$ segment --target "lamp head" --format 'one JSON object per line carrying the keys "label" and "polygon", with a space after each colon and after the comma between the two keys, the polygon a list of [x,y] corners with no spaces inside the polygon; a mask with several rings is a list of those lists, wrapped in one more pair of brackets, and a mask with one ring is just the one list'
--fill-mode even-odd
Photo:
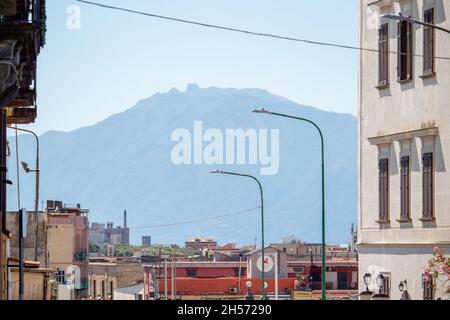
{"label": "lamp head", "polygon": [[29,173],[30,171],[28,164],[25,162],[21,162],[23,168],[26,173]]}
{"label": "lamp head", "polygon": [[405,281],[400,282],[399,287],[400,292],[402,292],[403,293],[406,289],[407,291],[407,280],[403,280]]}
{"label": "lamp head", "polygon": [[376,280],[377,281],[377,285],[380,290],[382,289],[384,285],[384,281],[385,277],[381,274],[379,274]]}
{"label": "lamp head", "polygon": [[263,114],[271,114],[273,113],[263,108],[259,108],[261,109],[255,109],[250,112],[256,113]]}
{"label": "lamp head", "polygon": [[215,171],[210,171],[210,174],[222,174],[225,172],[218,170],[213,170]]}
{"label": "lamp head", "polygon": [[366,286],[367,287],[368,287],[371,281],[372,277],[373,276],[369,273],[366,273],[363,278],[364,278],[364,282]]}

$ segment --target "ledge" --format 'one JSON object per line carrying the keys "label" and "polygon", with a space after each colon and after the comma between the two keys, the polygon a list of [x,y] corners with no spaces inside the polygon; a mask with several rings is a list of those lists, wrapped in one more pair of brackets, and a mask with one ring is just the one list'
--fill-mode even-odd
{"label": "ledge", "polygon": [[385,90],[389,88],[390,86],[389,82],[388,84],[380,84],[375,87],[377,89],[381,91],[381,90]]}
{"label": "ledge", "polygon": [[399,141],[417,138],[429,137],[433,137],[437,136],[439,132],[437,127],[428,128],[399,133],[387,135],[376,137],[368,138],[369,142],[373,145],[378,145],[389,144],[395,141]]}
{"label": "ledge", "polygon": [[396,220],[397,222],[402,224],[403,223],[411,223],[412,221],[412,219],[411,218],[408,218],[404,219],[398,219]]}
{"label": "ledge", "polygon": [[401,80],[397,80],[398,83],[402,85],[407,84],[413,81],[413,79],[403,79]]}
{"label": "ledge", "polygon": [[423,222],[435,222],[436,220],[437,219],[433,217],[431,218],[420,218],[419,220]]}
{"label": "ledge", "polygon": [[384,225],[389,224],[392,222],[389,220],[378,220],[375,222],[381,225]]}
{"label": "ledge", "polygon": [[433,73],[424,74],[419,76],[419,78],[424,79],[422,80],[430,79],[436,77],[436,72],[431,72]]}

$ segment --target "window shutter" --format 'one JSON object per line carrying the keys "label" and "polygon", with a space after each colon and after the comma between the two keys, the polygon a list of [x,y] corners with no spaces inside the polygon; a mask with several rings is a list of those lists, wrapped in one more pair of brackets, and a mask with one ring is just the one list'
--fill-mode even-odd
{"label": "window shutter", "polygon": [[389,176],[388,163],[388,159],[382,159],[379,163],[379,217],[380,221],[387,221],[389,217]]}
{"label": "window shutter", "polygon": [[410,162],[409,156],[401,157],[401,220],[405,220],[410,218],[410,166],[409,162]]}
{"label": "window shutter", "polygon": [[433,206],[434,190],[433,171],[434,173],[433,164],[433,153],[427,153],[423,155],[423,218],[430,219],[434,217]]}
{"label": "window shutter", "polygon": [[389,34],[388,36],[389,28],[389,23],[385,23],[381,25],[378,33],[379,37],[379,46],[378,44],[379,50],[379,86],[385,86],[389,84]]}
{"label": "window shutter", "polygon": [[402,43],[401,39],[402,29],[402,24],[400,20],[397,24],[397,33],[398,31],[397,38],[397,77],[398,81],[402,80],[402,65],[401,67],[402,61]]}
{"label": "window shutter", "polygon": [[378,55],[378,64],[379,62],[378,69],[378,79],[379,85],[381,85],[383,80],[383,65],[382,58],[383,60],[382,43],[382,27],[380,27],[380,28],[378,31],[378,37],[379,41],[378,46],[379,50]]}
{"label": "window shutter", "polygon": [[[435,56],[435,32],[433,28],[428,26],[424,26],[424,75],[428,75],[434,73],[435,69],[434,54]],[[431,8],[424,11],[424,22],[430,24],[435,24],[434,13],[434,8]]]}
{"label": "window shutter", "polygon": [[408,22],[405,22],[406,28],[406,79],[412,79],[413,59],[412,52],[413,40],[412,36],[413,34],[413,30],[412,23]]}

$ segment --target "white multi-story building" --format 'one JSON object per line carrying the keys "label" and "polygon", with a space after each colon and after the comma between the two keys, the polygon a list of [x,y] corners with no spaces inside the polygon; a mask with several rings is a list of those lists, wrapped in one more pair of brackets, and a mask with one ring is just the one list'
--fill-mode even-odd
{"label": "white multi-story building", "polygon": [[384,14],[401,14],[450,30],[450,0],[360,0],[360,47],[379,51],[361,51],[359,66],[359,201],[358,235],[360,290],[366,290],[363,278],[364,274],[372,273],[372,285],[378,273],[385,277],[382,292],[394,300],[401,298],[399,283],[406,281],[408,292],[412,299],[430,299],[432,294],[429,283],[424,282],[421,271],[433,254],[433,248],[438,245],[450,254],[450,60],[444,57],[450,57],[450,35],[434,28],[404,21],[388,20]]}

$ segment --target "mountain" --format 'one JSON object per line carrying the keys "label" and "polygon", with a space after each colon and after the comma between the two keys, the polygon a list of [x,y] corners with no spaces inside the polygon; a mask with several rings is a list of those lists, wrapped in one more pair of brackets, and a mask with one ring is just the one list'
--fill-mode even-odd
{"label": "mountain", "polygon": [[[213,169],[223,169],[256,175],[262,181],[265,202],[266,242],[277,242],[284,236],[293,234],[306,241],[320,241],[321,229],[320,141],[318,134],[312,126],[304,122],[249,112],[251,108],[262,107],[278,112],[305,117],[314,121],[323,129],[325,141],[326,177],[327,243],[343,243],[349,241],[351,224],[356,221],[357,126],[356,119],[352,115],[327,112],[298,104],[260,89],[242,89],[200,88],[196,85],[189,85],[184,93],[174,89],[166,93],[159,93],[139,102],[129,110],[112,116],[94,126],[86,127],[67,133],[51,131],[41,135],[41,201],[48,199],[61,200],[67,203],[81,203],[83,208],[90,208],[90,222],[112,221],[117,225],[122,225],[122,211],[127,209],[132,242],[139,243],[141,235],[151,235],[154,243],[183,243],[187,238],[200,235],[214,237],[220,242],[252,243],[260,240],[260,210],[241,212],[259,206],[259,190],[255,182],[245,178],[208,174]],[[172,149],[178,144],[170,139],[174,130],[184,128],[193,134],[195,121],[202,121],[204,131],[215,127],[225,135],[226,129],[279,129],[279,169],[276,175],[260,175],[260,165],[175,165],[171,158]],[[32,210],[34,199],[34,175],[20,172],[22,205]],[[27,161],[33,168],[36,144],[31,135],[19,135],[20,161]],[[15,181],[15,139],[10,136],[10,178]],[[11,211],[17,209],[16,187],[9,187],[8,207]],[[196,222],[155,228],[143,228],[160,225],[189,222]]]}

